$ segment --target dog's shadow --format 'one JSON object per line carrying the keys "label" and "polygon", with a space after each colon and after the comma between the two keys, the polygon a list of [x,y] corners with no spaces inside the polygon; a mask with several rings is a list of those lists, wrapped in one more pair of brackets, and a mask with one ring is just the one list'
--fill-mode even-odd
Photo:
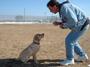
{"label": "dog's shadow", "polygon": [[57,63],[64,60],[56,59],[52,60],[48,59],[37,60],[39,61],[39,64],[36,64],[32,61],[34,60],[29,60],[30,63],[24,63],[16,59],[0,59],[0,67],[48,67],[55,66],[53,67],[57,66],[61,66],[59,65],[61,64]]}

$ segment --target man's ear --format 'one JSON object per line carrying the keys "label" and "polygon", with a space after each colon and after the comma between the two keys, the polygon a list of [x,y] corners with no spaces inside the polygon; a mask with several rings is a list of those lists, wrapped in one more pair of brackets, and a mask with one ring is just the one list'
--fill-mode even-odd
{"label": "man's ear", "polygon": [[57,6],[55,5],[52,7],[57,8]]}

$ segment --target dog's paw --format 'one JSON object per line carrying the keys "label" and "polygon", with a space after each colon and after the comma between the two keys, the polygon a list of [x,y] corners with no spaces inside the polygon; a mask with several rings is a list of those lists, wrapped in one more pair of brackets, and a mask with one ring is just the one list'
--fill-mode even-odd
{"label": "dog's paw", "polygon": [[38,61],[34,61],[35,64],[39,64],[39,62]]}

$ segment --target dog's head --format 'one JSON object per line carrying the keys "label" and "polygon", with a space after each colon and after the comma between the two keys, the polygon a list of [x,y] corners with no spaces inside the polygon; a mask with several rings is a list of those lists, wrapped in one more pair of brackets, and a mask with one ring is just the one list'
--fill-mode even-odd
{"label": "dog's head", "polygon": [[44,33],[39,33],[35,34],[35,35],[33,39],[33,42],[39,43],[42,38],[44,37]]}

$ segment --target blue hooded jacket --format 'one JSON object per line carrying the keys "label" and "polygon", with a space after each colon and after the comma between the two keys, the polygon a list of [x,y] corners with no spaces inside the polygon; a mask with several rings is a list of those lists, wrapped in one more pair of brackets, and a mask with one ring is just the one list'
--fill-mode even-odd
{"label": "blue hooded jacket", "polygon": [[72,5],[69,1],[69,3],[63,4],[63,5],[60,9],[59,14],[63,22],[63,24],[64,28],[68,28],[72,30],[79,31],[80,30],[82,26],[85,22],[87,18],[83,11],[78,7],[73,4]]}

